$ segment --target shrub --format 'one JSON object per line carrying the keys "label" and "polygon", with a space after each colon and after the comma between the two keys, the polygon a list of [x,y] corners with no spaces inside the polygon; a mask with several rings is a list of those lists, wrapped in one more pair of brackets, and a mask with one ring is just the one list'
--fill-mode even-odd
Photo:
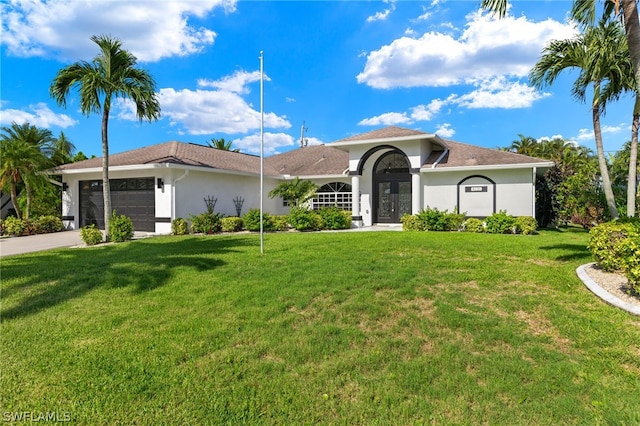
{"label": "shrub", "polygon": [[191,232],[196,233],[211,234],[216,232],[220,232],[222,228],[221,221],[221,215],[214,213],[206,212],[200,214],[196,216],[191,215]]}
{"label": "shrub", "polygon": [[422,210],[418,213],[417,217],[423,224],[424,230],[431,231],[441,231],[445,230],[446,226],[446,221],[444,218],[446,211],[440,211],[436,208],[431,208],[427,207],[427,209]]}
{"label": "shrub", "polygon": [[86,245],[95,245],[101,243],[103,240],[103,236],[101,231],[93,224],[81,228],[80,232],[81,238]]}
{"label": "shrub", "polygon": [[299,231],[319,230],[324,228],[324,222],[321,216],[317,212],[303,208],[293,207],[291,210],[289,217],[289,224],[295,229]]}
{"label": "shrub", "polygon": [[27,223],[23,220],[16,217],[7,217],[4,222],[4,231],[7,235],[18,236],[23,235],[27,230]]}
{"label": "shrub", "polygon": [[640,236],[640,227],[630,222],[618,222],[614,221],[601,224],[594,227],[589,231],[590,239],[588,247],[603,270],[610,272],[619,271],[624,269],[624,258],[623,253],[629,252],[631,248],[625,241],[627,239],[637,240]]}
{"label": "shrub", "polygon": [[64,226],[62,220],[58,217],[50,215],[42,216],[37,219],[38,227],[38,233],[45,233],[58,232],[63,230]]}
{"label": "shrub", "polygon": [[408,231],[425,231],[424,223],[415,215],[404,214],[401,218],[401,222],[403,226],[403,230]]}
{"label": "shrub", "polygon": [[517,233],[524,235],[528,235],[532,234],[536,231],[537,227],[537,222],[535,218],[530,216],[519,216],[515,218],[515,229]]}
{"label": "shrub", "polygon": [[237,232],[243,230],[243,220],[239,217],[232,216],[230,217],[225,217],[221,219],[221,228],[223,232]]}
{"label": "shrub", "polygon": [[486,232],[497,234],[514,233],[515,228],[516,220],[513,216],[508,215],[505,211],[501,211],[492,214],[492,215],[486,218]]}
{"label": "shrub", "polygon": [[620,242],[618,249],[621,258],[620,262],[621,268],[628,280],[628,284],[636,293],[640,293],[640,231],[633,236],[631,235]]}
{"label": "shrub", "polygon": [[483,233],[486,231],[485,228],[483,221],[477,218],[469,218],[463,223],[462,227],[463,231],[468,232],[479,233]]}
{"label": "shrub", "polygon": [[271,216],[273,226],[273,230],[278,231],[287,231],[289,228],[289,216],[287,215],[280,215],[276,216]]}
{"label": "shrub", "polygon": [[118,242],[122,242],[127,241],[132,239],[134,234],[134,229],[132,221],[130,218],[124,215],[118,215],[114,209],[109,226],[109,233],[111,241]]}
{"label": "shrub", "polygon": [[[245,229],[249,231],[260,231],[260,209],[252,208],[243,216],[243,220]],[[263,226],[263,231],[269,231],[274,230],[274,225],[273,221],[271,217],[268,213],[264,212],[262,216]]]}
{"label": "shrub", "polygon": [[458,231],[462,229],[462,226],[465,220],[465,215],[456,212],[448,213],[445,210],[445,214],[443,219],[445,224],[445,229],[443,230],[450,231]]}
{"label": "shrub", "polygon": [[323,220],[324,224],[324,229],[336,230],[343,229],[349,229],[351,226],[351,213],[347,211],[342,210],[334,206],[335,207],[327,207],[319,209],[317,212]]}
{"label": "shrub", "polygon": [[185,235],[189,233],[187,220],[184,219],[179,217],[173,220],[171,225],[172,235]]}

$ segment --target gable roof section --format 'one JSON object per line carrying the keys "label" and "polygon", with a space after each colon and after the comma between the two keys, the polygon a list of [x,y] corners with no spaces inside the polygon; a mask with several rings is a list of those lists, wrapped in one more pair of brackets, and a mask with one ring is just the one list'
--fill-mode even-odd
{"label": "gable roof section", "polygon": [[389,126],[384,128],[360,134],[335,141],[336,142],[358,141],[367,140],[389,139],[425,135],[430,135],[424,132],[395,126]]}
{"label": "gable roof section", "polygon": [[312,145],[269,157],[264,161],[267,163],[281,175],[300,176],[310,176],[337,175],[344,174],[348,169],[348,153],[344,151],[324,145]]}
{"label": "gable roof section", "polygon": [[445,151],[433,151],[422,166],[422,168],[444,169],[451,168],[481,166],[504,166],[517,165],[521,166],[532,165],[541,165],[541,163],[550,167],[552,163],[548,160],[528,156],[500,150],[481,147],[448,140],[444,140],[450,149],[442,158],[440,158]]}
{"label": "gable roof section", "polygon": [[[209,147],[195,144],[172,141],[164,143],[123,152],[109,156],[109,166],[113,167],[152,164],[174,164],[248,173],[260,173],[260,158],[252,155],[216,149]],[[102,167],[102,157],[68,164],[55,168],[53,172],[85,169]],[[265,161],[265,175],[279,175],[276,170],[268,168]]]}

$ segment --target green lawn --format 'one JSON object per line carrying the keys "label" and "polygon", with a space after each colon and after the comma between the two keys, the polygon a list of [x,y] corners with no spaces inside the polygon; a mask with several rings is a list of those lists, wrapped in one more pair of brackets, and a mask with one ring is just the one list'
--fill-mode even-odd
{"label": "green lawn", "polygon": [[640,424],[640,320],[595,298],[575,275],[575,267],[592,260],[585,248],[589,236],[582,231],[544,231],[535,236],[392,232],[266,234],[264,255],[259,255],[259,237],[254,234],[164,237],[93,248],[58,250],[1,259],[0,415],[55,413],[82,424],[436,424]]}

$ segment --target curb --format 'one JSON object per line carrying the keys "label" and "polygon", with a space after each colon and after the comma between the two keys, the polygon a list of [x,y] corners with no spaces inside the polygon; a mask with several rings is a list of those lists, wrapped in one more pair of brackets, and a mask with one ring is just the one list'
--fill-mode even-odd
{"label": "curb", "polygon": [[585,270],[586,267],[595,264],[595,262],[579,266],[576,270],[578,276],[589,290],[608,304],[626,311],[631,314],[640,316],[640,306],[636,306],[628,303],[611,294],[598,285],[596,282],[589,277]]}

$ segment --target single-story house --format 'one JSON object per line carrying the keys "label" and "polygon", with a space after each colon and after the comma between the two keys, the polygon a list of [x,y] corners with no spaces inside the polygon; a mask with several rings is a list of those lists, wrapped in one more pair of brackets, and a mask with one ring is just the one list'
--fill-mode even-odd
{"label": "single-story house", "polygon": [[[428,207],[452,211],[456,209],[468,216],[485,217],[501,210],[515,216],[535,216],[535,177],[542,174],[554,163],[541,159],[452,141],[430,133],[392,126],[346,138],[325,145],[307,146],[265,158],[263,165],[264,187],[263,209],[272,214],[285,214],[289,211],[282,199],[271,199],[266,195],[283,180],[299,177],[315,182],[321,188],[311,203],[312,208],[335,205],[352,212],[353,226],[370,226],[377,223],[399,223],[403,213],[414,214]],[[111,200],[113,209],[132,218],[135,229],[159,233],[170,233],[171,221],[179,217],[186,218],[206,211],[206,199],[215,203],[215,212],[234,216],[260,206],[260,160],[258,156],[215,149],[195,144],[173,141],[110,155]],[[76,229],[91,223],[103,226],[102,175],[102,158],[96,158],[57,167],[53,173],[63,176],[63,220],[68,228]]]}

